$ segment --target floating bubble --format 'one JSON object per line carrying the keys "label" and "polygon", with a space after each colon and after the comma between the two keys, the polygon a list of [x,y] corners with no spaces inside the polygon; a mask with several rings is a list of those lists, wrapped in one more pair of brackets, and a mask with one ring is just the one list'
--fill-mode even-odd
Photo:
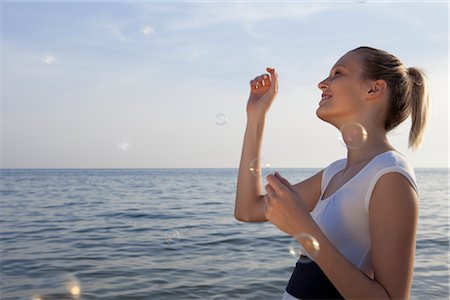
{"label": "floating bubble", "polygon": [[122,152],[126,152],[130,151],[131,147],[131,144],[128,142],[122,142],[120,143],[119,143],[117,147],[118,147],[118,149]]}
{"label": "floating bubble", "polygon": [[176,230],[171,230],[166,234],[165,239],[165,243],[169,245],[175,243],[180,240],[181,236],[181,234]]}
{"label": "floating bubble", "polygon": [[42,59],[41,61],[46,64],[51,64],[55,63],[56,60],[54,56],[50,55],[47,56],[43,58]]}
{"label": "floating bubble", "polygon": [[31,298],[33,300],[56,299],[80,299],[81,295],[81,286],[78,280],[74,275],[68,274],[62,272],[58,272],[54,274],[45,274],[39,281],[33,289],[33,294]]}
{"label": "floating bubble", "polygon": [[214,119],[215,124],[219,126],[222,126],[226,124],[228,120],[227,116],[223,113],[220,113],[216,115]]}
{"label": "floating bubble", "polygon": [[147,36],[152,35],[150,34],[154,33],[154,29],[153,28],[149,26],[146,26],[141,29],[141,33]]}
{"label": "floating bubble", "polygon": [[348,149],[357,149],[364,145],[367,140],[368,135],[366,130],[361,124],[354,122],[349,122],[351,123],[346,123],[341,126],[340,129],[341,136],[339,138]]}
{"label": "floating bubble", "polygon": [[250,163],[249,167],[249,171],[255,176],[257,177],[261,177],[265,178],[270,172],[270,163],[267,162],[264,158],[260,157],[253,159]]}
{"label": "floating bubble", "polygon": [[75,278],[68,282],[66,282],[66,288],[69,293],[72,297],[74,299],[79,299],[79,298],[81,295],[81,290],[79,282],[75,279]]}
{"label": "floating bubble", "polygon": [[306,263],[310,262],[316,258],[320,250],[320,246],[318,242],[312,235],[305,233],[301,233],[296,235],[290,244],[288,248],[290,254],[301,262]]}

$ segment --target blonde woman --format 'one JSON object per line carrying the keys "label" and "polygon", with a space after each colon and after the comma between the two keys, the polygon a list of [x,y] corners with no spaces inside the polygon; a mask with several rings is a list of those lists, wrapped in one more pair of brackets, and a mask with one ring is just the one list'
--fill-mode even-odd
{"label": "blonde woman", "polygon": [[275,69],[267,68],[268,73],[260,75],[250,82],[251,90],[247,106],[247,123],[238,177],[235,210],[236,219],[246,222],[258,222],[269,221],[288,234],[297,239],[312,254],[311,244],[298,237],[305,233],[315,238],[321,248],[309,263],[298,262],[288,283],[283,299],[403,299],[408,299],[412,282],[416,230],[418,218],[418,193],[414,171],[402,154],[395,150],[386,137],[387,133],[410,116],[412,120],[408,146],[414,149],[420,145],[427,119],[428,107],[428,97],[424,74],[417,69],[405,67],[398,58],[388,52],[368,47],[359,47],[343,55],[331,69],[329,76],[317,85],[322,94],[316,113],[319,118],[339,129],[348,124],[360,124],[367,133],[367,139],[357,147],[348,147],[346,158],[332,163],[317,174],[297,184],[291,184],[278,173],[267,176],[267,185],[263,188],[261,178],[253,176],[248,168],[252,160],[260,155],[265,120],[265,116],[278,92],[278,78]]}

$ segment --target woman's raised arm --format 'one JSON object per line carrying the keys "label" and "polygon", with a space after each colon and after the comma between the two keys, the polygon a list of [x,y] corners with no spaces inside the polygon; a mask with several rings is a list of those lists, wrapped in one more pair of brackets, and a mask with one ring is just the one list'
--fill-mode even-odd
{"label": "woman's raised arm", "polygon": [[[241,158],[239,169],[237,185],[235,209],[235,218],[241,221],[250,222],[259,222],[266,221],[264,214],[264,206],[262,180],[261,176],[254,176],[249,169],[251,163],[255,158],[260,157],[262,140],[265,122],[265,116],[277,94],[278,90],[278,79],[275,69],[267,68],[268,74],[263,74],[250,81],[250,96],[246,107],[247,115],[247,124],[245,132]],[[260,166],[255,166],[260,170]]]}

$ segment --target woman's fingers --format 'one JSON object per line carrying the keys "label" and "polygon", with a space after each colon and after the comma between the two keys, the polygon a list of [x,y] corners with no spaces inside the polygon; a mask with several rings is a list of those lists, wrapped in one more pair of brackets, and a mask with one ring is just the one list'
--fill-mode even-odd
{"label": "woman's fingers", "polygon": [[266,68],[267,72],[271,75],[271,80],[273,84],[273,86],[276,92],[278,91],[278,74],[274,68]]}
{"label": "woman's fingers", "polygon": [[283,177],[277,172],[275,172],[274,176],[282,183],[290,189],[291,189],[292,186],[288,180]]}
{"label": "woman's fingers", "polygon": [[283,192],[286,188],[284,184],[277,177],[272,174],[270,174],[266,177],[268,184],[273,190],[278,193],[279,193]]}
{"label": "woman's fingers", "polygon": [[269,84],[270,83],[270,79],[268,74],[265,74],[258,76],[253,80],[256,85],[261,86],[265,86]]}
{"label": "woman's fingers", "polygon": [[270,219],[270,213],[272,206],[271,200],[269,196],[265,195],[267,196],[264,196],[264,211],[265,215],[268,220]]}
{"label": "woman's fingers", "polygon": [[251,90],[253,91],[257,91],[262,90],[262,92],[265,92],[271,85],[271,76],[268,74],[263,74],[261,75],[256,77],[252,80],[250,82]]}
{"label": "woman's fingers", "polygon": [[265,189],[267,193],[268,196],[272,198],[274,198],[276,193],[275,189],[269,184],[268,183],[265,187]]}

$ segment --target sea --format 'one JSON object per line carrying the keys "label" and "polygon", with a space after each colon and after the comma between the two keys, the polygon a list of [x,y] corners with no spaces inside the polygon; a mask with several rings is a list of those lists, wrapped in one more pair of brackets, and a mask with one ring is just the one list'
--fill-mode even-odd
{"label": "sea", "polygon": [[[297,258],[290,254],[289,248],[293,240],[269,223],[241,223],[233,217],[237,174],[237,169],[0,169],[0,201],[1,299],[31,299],[35,300],[54,299],[281,299]],[[449,299],[449,198],[448,181],[449,169],[415,169],[420,191],[420,209],[413,283],[410,299]],[[316,173],[319,169],[279,169],[280,173],[294,184]]]}

